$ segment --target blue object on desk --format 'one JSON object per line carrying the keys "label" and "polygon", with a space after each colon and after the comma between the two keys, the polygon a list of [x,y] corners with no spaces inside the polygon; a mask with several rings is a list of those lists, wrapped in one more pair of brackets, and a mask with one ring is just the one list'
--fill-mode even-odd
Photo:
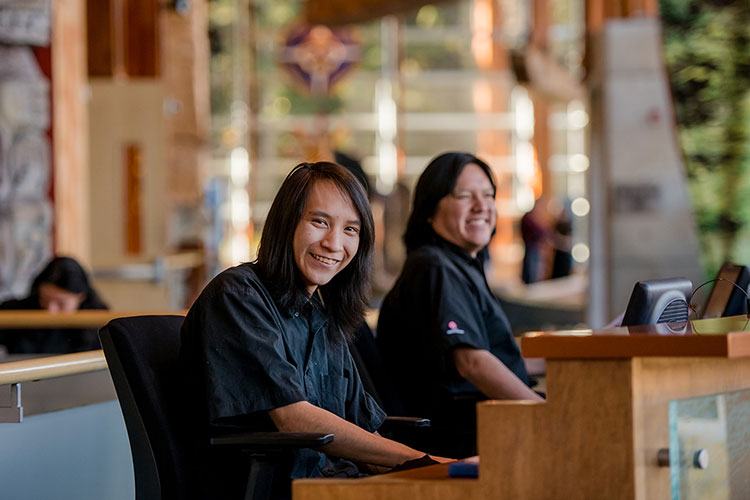
{"label": "blue object on desk", "polygon": [[469,461],[460,461],[449,464],[449,473],[450,477],[478,478],[478,461],[469,459]]}

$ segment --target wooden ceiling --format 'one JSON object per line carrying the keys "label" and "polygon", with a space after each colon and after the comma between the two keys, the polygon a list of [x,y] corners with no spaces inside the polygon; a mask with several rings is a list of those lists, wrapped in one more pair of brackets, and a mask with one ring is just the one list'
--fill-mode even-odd
{"label": "wooden ceiling", "polygon": [[369,21],[390,14],[394,14],[414,10],[424,5],[456,0],[306,0],[305,15],[308,22],[314,24],[338,25],[343,24]]}

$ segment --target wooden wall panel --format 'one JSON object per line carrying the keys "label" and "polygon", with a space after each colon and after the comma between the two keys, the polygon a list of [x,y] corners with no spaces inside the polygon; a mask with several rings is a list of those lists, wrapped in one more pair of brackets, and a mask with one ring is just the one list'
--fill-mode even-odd
{"label": "wooden wall panel", "polygon": [[[149,261],[165,253],[167,228],[165,166],[162,104],[164,100],[163,85],[159,79],[107,79],[91,79],[91,99],[89,104],[91,180],[91,196],[90,232],[96,238],[92,247],[92,267],[97,268],[116,267],[132,261]],[[132,160],[140,163],[140,172],[128,179],[126,175],[128,146],[137,146],[138,151],[131,151]],[[126,225],[130,222],[133,239],[136,231],[140,236],[140,249],[135,244],[135,238],[128,245]],[[135,191],[129,205],[126,198],[128,180]],[[140,217],[140,223],[126,213],[129,206],[135,211],[130,215]],[[134,304],[133,307],[140,308],[146,306]]]}
{"label": "wooden wall panel", "polygon": [[[487,401],[478,405],[479,453],[481,457],[479,477],[491,487],[490,498],[527,499],[560,498],[625,500],[634,498],[633,423],[631,400],[631,364],[629,360],[567,360],[547,362],[548,400],[543,403],[511,401]],[[593,377],[591,373],[607,375]]]}
{"label": "wooden wall panel", "polygon": [[159,8],[157,0],[86,0],[86,24],[88,39],[87,47],[88,51],[89,75],[97,77],[114,77],[118,76],[151,77],[158,76],[160,71],[159,28],[158,20]]}
{"label": "wooden wall panel", "polygon": [[[688,358],[665,358],[647,357],[633,360],[634,371],[633,386],[634,440],[636,476],[638,488],[637,498],[669,498],[671,493],[670,482],[670,468],[655,466],[657,449],[668,447],[670,442],[669,429],[669,402],[674,400],[747,389],[750,378],[750,363],[747,357],[724,359],[718,357]],[[733,498],[749,498],[746,491],[739,490]],[[722,467],[718,460],[709,467]],[[723,498],[718,494],[713,498]]]}
{"label": "wooden wall panel", "polygon": [[124,177],[125,219],[124,224],[125,252],[130,255],[139,255],[142,250],[142,225],[143,157],[140,144],[133,142],[124,144]]}
{"label": "wooden wall panel", "polygon": [[160,69],[159,59],[158,12],[158,5],[157,0],[127,0],[124,11],[124,58],[126,71],[129,76],[138,77],[154,77],[159,75]]}
{"label": "wooden wall panel", "polygon": [[122,0],[87,0],[86,6],[87,46],[88,75],[102,77],[113,76],[124,71],[122,64],[122,57],[121,36],[116,36],[117,29],[116,20],[121,18]]}

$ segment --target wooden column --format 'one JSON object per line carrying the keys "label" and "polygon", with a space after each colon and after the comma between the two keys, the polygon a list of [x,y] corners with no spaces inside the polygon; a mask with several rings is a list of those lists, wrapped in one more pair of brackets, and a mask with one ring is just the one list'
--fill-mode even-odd
{"label": "wooden column", "polygon": [[90,240],[88,216],[89,209],[88,130],[86,95],[87,74],[86,53],[86,27],[85,0],[52,0],[52,35],[51,39],[52,61],[52,95],[55,215],[55,253],[73,256],[85,264],[90,264]]}
{"label": "wooden column", "polygon": [[162,65],[161,80],[164,84],[166,107],[164,121],[166,176],[169,187],[167,202],[169,209],[199,206],[201,202],[208,150],[210,115],[210,88],[209,73],[210,52],[208,36],[208,0],[193,0],[187,14],[180,14],[171,10],[164,10],[160,15]]}
{"label": "wooden column", "polygon": [[[534,106],[534,136],[532,141],[537,155],[537,159],[541,172],[541,194],[548,197],[552,195],[551,178],[549,167],[550,148],[549,141],[549,104],[547,99],[536,92],[532,92],[531,96]],[[549,0],[533,0],[533,28],[531,46],[546,50],[549,43]]]}

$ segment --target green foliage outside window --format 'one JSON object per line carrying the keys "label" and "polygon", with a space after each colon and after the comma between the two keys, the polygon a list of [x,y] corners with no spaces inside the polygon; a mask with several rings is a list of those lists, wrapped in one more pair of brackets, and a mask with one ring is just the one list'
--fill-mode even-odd
{"label": "green foliage outside window", "polygon": [[684,157],[701,240],[704,269],[707,276],[713,276],[724,260],[750,265],[750,6],[746,0],[660,0],[666,61],[674,99],[678,123],[678,136]]}

